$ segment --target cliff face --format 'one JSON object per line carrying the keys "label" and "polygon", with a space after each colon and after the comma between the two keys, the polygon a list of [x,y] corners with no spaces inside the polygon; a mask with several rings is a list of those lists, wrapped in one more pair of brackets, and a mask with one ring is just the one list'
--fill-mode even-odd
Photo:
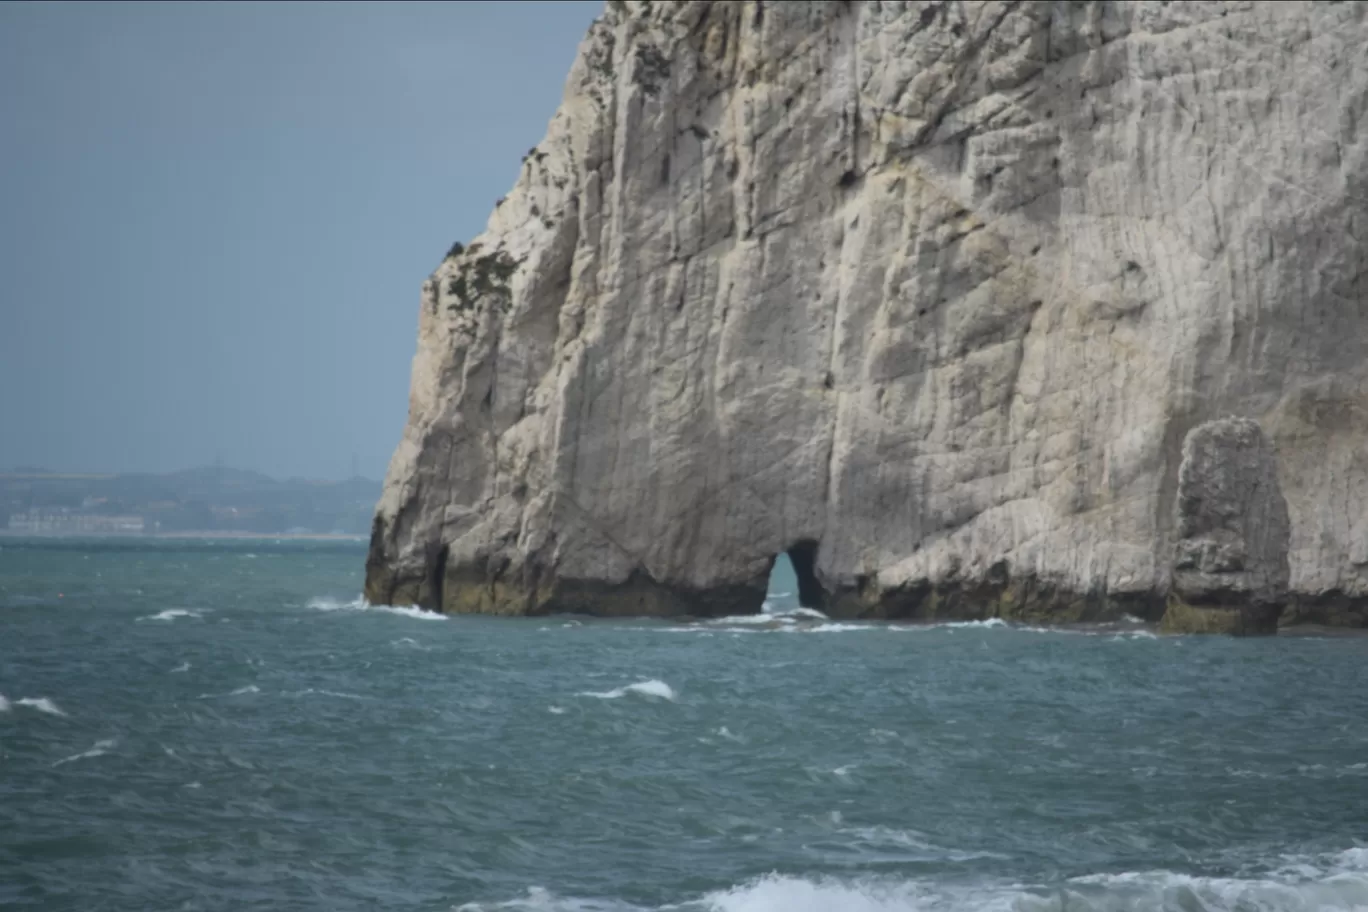
{"label": "cliff face", "polygon": [[612,2],[581,45],[560,109],[481,236],[443,262],[424,286],[408,422],[375,519],[366,590],[370,600],[493,613],[710,614],[758,610],[774,556],[790,551],[809,603],[847,617],[1024,616],[1073,621],[1129,611],[1184,629],[1268,629],[1278,617],[1352,623],[1368,596],[1368,163],[1358,127],[1368,113],[1368,10],[1359,3],[1249,2]]}

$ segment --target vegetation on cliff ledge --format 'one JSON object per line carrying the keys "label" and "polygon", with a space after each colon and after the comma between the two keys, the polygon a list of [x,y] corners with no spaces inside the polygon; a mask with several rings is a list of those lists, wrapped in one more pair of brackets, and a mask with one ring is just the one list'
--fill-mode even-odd
{"label": "vegetation on cliff ledge", "polygon": [[[511,304],[512,296],[509,282],[519,263],[505,251],[500,250],[492,253],[477,256],[460,263],[455,274],[448,279],[447,293],[456,299],[446,306],[452,311],[467,311],[473,309],[478,299],[491,298],[501,310],[506,310]],[[473,244],[466,253],[473,253],[479,248]]]}

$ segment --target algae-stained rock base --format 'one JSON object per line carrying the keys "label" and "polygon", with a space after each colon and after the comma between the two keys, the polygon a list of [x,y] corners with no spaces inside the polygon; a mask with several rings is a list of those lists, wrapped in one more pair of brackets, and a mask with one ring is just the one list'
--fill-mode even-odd
{"label": "algae-stained rock base", "polygon": [[1266,633],[1286,623],[1361,624],[1368,610],[1368,176],[1368,3],[963,1],[613,2],[582,41],[557,112],[478,238],[459,240],[423,286],[407,424],[386,478],[367,565],[367,597],[460,612],[714,615],[758,610],[775,555],[793,554],[807,603],[845,617],[1103,620],[1133,613],[1172,629]]}

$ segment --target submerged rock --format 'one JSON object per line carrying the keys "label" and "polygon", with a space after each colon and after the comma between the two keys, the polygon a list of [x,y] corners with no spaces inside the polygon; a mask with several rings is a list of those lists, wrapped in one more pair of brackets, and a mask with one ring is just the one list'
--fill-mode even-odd
{"label": "submerged rock", "polygon": [[1009,617],[1078,622],[1136,614],[1177,629],[1271,630],[1278,616],[1356,620],[1368,589],[1368,223],[1368,144],[1357,127],[1368,114],[1368,9],[1361,4],[1209,2],[613,2],[583,40],[559,111],[479,238],[454,247],[423,288],[409,416],[374,522],[365,593],[371,601],[490,613],[721,614],[759,611],[774,556],[792,554],[806,604],[843,617]]}

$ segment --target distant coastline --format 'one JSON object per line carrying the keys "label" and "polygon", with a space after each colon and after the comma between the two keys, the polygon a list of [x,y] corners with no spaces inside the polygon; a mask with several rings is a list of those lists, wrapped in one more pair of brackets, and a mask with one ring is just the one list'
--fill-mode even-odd
{"label": "distant coastline", "polygon": [[355,476],[337,481],[297,478],[278,480],[257,472],[214,466],[163,474],[55,473],[25,466],[0,475],[0,535],[72,538],[270,538],[308,540],[348,540],[368,537],[381,482]]}
{"label": "distant coastline", "polygon": [[324,541],[340,541],[364,543],[367,539],[366,535],[349,533],[265,533],[238,531],[195,530],[164,532],[103,533],[41,532],[0,528],[0,538],[15,539],[158,540],[192,539],[271,540]]}

